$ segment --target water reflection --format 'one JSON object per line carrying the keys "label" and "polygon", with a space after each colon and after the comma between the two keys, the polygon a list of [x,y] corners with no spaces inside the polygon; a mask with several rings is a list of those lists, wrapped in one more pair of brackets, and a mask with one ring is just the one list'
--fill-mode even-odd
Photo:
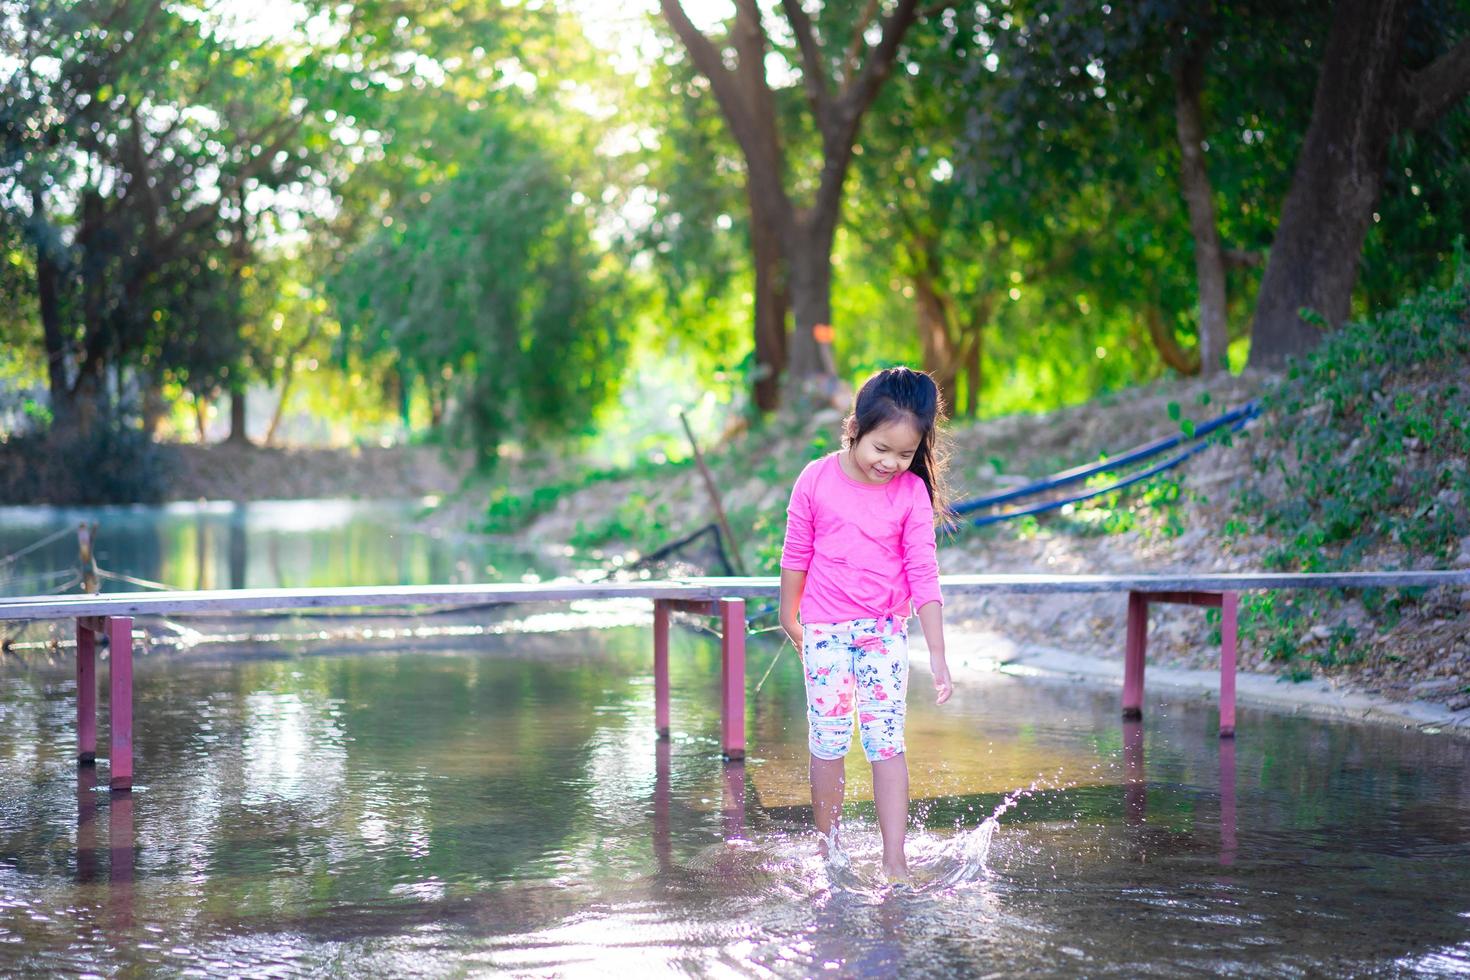
{"label": "water reflection", "polygon": [[134,809],[135,800],[131,792],[109,793],[108,810],[109,855],[110,860],[108,897],[109,917],[112,929],[117,932],[129,931],[134,925],[134,866],[135,854]]}
{"label": "water reflection", "polygon": [[134,820],[135,800],[131,792],[104,793],[107,822],[107,863],[104,877],[101,864],[101,850],[98,845],[99,801],[97,769],[86,764],[76,769],[76,882],[80,885],[102,885],[108,927],[115,932],[131,929],[134,924],[134,890],[136,847]]}
{"label": "water reflection", "polygon": [[1147,785],[1144,762],[1144,739],[1143,726],[1141,720],[1127,719],[1122,722],[1125,783],[1124,798],[1125,822],[1131,825],[1141,824],[1145,821],[1147,802]]}
{"label": "water reflection", "polygon": [[1245,713],[1239,743],[1218,739],[1207,710],[1150,704],[1146,724],[1117,722],[1115,693],[1025,683],[999,675],[971,679],[946,709],[911,706],[915,891],[884,888],[869,788],[854,780],[844,818],[850,865],[825,865],[810,837],[800,676],[779,671],[751,704],[752,754],[742,763],[720,764],[718,647],[702,636],[676,633],[670,657],[675,732],[655,739],[648,629],[482,638],[476,647],[217,659],[157,655],[141,663],[137,678],[140,737],[147,753],[137,795],[100,793],[106,774],[74,765],[74,681],[64,665],[0,672],[0,973],[433,974],[610,971],[870,975],[1229,973],[1451,972],[1465,968],[1470,881],[1470,747],[1461,742]]}
{"label": "water reflection", "polygon": [[[417,500],[387,501],[310,500],[247,502],[185,502],[162,505],[73,508],[39,507],[0,507],[0,555],[10,555],[51,535],[90,521],[98,524],[94,558],[104,572],[185,589],[246,588],[444,583],[516,580],[529,571],[548,577],[558,570],[550,556],[462,535],[440,535],[423,532],[415,523],[425,504]],[[35,594],[64,583],[58,576],[78,563],[78,543],[75,534],[66,534],[6,567],[0,594]],[[141,587],[125,580],[103,578],[104,592]]]}
{"label": "water reflection", "polygon": [[1219,752],[1220,834],[1221,838],[1219,863],[1224,867],[1234,864],[1237,848],[1236,823],[1236,783],[1235,742],[1233,738],[1220,739]]}
{"label": "water reflection", "polygon": [[[1144,754],[1145,740],[1144,723],[1139,720],[1124,719],[1121,724],[1122,729],[1124,772],[1124,823],[1132,827],[1146,824],[1149,786]],[[1228,866],[1234,863],[1238,845],[1236,830],[1236,746],[1233,738],[1223,738],[1218,740],[1219,860],[1220,866]]]}
{"label": "water reflection", "polygon": [[96,802],[97,776],[95,767],[81,764],[77,771],[77,834],[76,838],[77,858],[77,881],[81,884],[89,884],[97,878],[98,868]]}

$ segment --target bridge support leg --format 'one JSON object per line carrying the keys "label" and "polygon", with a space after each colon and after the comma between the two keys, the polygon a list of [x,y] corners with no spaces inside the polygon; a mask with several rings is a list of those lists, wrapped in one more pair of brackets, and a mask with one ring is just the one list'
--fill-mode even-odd
{"label": "bridge support leg", "polygon": [[1128,598],[1122,715],[1125,720],[1136,720],[1141,718],[1143,697],[1147,631],[1148,597],[1146,593],[1130,592]]}
{"label": "bridge support leg", "polygon": [[661,739],[668,739],[670,732],[670,713],[669,709],[670,693],[669,666],[670,606],[663,600],[654,600],[654,666],[655,720],[656,734]]}
{"label": "bridge support leg", "polygon": [[95,634],[90,624],[78,619],[76,625],[77,726],[78,736],[78,761],[82,766],[95,764],[97,735],[97,716],[96,643]]}
{"label": "bridge support leg", "polygon": [[718,604],[721,623],[722,733],[723,756],[728,760],[743,760],[745,755],[745,601],[738,599],[720,599]]}
{"label": "bridge support leg", "polygon": [[106,617],[110,651],[110,788],[114,791],[131,791],[133,778],[132,709],[132,629],[133,621],[131,617]]}
{"label": "bridge support leg", "polygon": [[1151,601],[1221,608],[1220,713],[1219,737],[1228,738],[1235,735],[1235,708],[1239,594],[1234,592],[1186,591],[1129,592],[1123,704],[1123,718],[1129,720],[1141,718],[1144,682],[1148,606]]}
{"label": "bridge support leg", "polygon": [[1237,653],[1238,593],[1226,592],[1221,594],[1221,620],[1220,713],[1219,736],[1223,738],[1232,738],[1235,733],[1236,661]]}

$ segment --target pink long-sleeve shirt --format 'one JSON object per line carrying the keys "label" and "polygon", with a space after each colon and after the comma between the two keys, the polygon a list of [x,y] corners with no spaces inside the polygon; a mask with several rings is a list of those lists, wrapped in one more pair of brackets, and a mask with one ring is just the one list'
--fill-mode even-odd
{"label": "pink long-sleeve shirt", "polygon": [[836,452],[809,463],[794,483],[780,567],[808,573],[798,613],[804,623],[830,623],[892,615],[907,619],[911,609],[942,599],[939,588],[933,508],[922,478],[907,470],[881,486],[861,482],[844,473]]}

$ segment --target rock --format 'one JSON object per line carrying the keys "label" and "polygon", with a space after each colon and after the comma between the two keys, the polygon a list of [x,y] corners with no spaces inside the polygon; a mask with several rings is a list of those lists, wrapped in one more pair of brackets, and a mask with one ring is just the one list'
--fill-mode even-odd
{"label": "rock", "polygon": [[1462,682],[1456,678],[1436,678],[1420,681],[1411,685],[1409,689],[1414,695],[1423,697],[1444,694],[1458,689]]}
{"label": "rock", "polygon": [[1448,702],[1447,706],[1451,711],[1458,712],[1470,708],[1470,694],[1453,699]]}

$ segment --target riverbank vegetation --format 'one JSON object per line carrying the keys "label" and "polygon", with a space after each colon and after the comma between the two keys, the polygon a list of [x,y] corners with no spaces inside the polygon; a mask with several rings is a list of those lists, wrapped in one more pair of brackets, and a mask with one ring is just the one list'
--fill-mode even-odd
{"label": "riverbank vegetation", "polygon": [[1346,0],[1333,4],[1105,6],[1060,0],[998,4],[737,3],[729,19],[700,5],[494,4],[464,9],[304,3],[266,18],[230,4],[44,0],[0,5],[4,31],[0,186],[0,436],[7,459],[107,457],[84,492],[47,478],[6,485],[25,499],[141,499],[170,493],[155,441],[427,443],[470,455],[488,470],[551,446],[596,470],[688,454],[671,412],[684,406],[701,437],[835,401],[872,367],[904,360],[932,370],[962,418],[1048,411],[1163,379],[1280,368],[1355,315],[1363,322],[1424,286],[1445,285],[1451,237],[1469,218],[1466,12],[1458,6]]}
{"label": "riverbank vegetation", "polygon": [[[1138,484],[1049,512],[981,528],[959,526],[941,538],[941,568],[947,572],[1126,572],[1470,568],[1470,264],[1462,251],[1446,271],[1447,286],[1427,289],[1371,320],[1352,322],[1287,371],[1169,380],[1122,391],[1086,405],[953,424],[950,481],[961,499],[1010,487],[1202,424],[1224,411],[1258,399],[1261,416],[1181,465]],[[1299,679],[1322,675],[1371,687],[1393,697],[1425,697],[1470,707],[1470,589],[1285,591],[1246,595],[1241,618],[1244,664]],[[714,503],[699,472],[685,463],[545,482],[537,478],[551,463],[541,459],[510,468],[508,497],[537,504],[512,516],[504,503],[467,497],[437,517],[446,524],[567,544],[612,569],[634,566],[715,522]],[[739,565],[753,574],[776,574],[790,484],[807,461],[837,448],[841,411],[828,409],[801,417],[782,413],[707,448],[706,459],[734,536]],[[1122,634],[1122,605],[1112,596],[1069,596],[1059,600],[1007,596],[951,603],[947,616],[981,634],[1114,655],[1111,641]],[[1151,657],[1206,667],[1219,643],[1217,613],[1158,608]],[[711,545],[713,530],[662,556],[652,570],[736,571]],[[1129,470],[1097,474],[1087,485],[1103,489]]]}

